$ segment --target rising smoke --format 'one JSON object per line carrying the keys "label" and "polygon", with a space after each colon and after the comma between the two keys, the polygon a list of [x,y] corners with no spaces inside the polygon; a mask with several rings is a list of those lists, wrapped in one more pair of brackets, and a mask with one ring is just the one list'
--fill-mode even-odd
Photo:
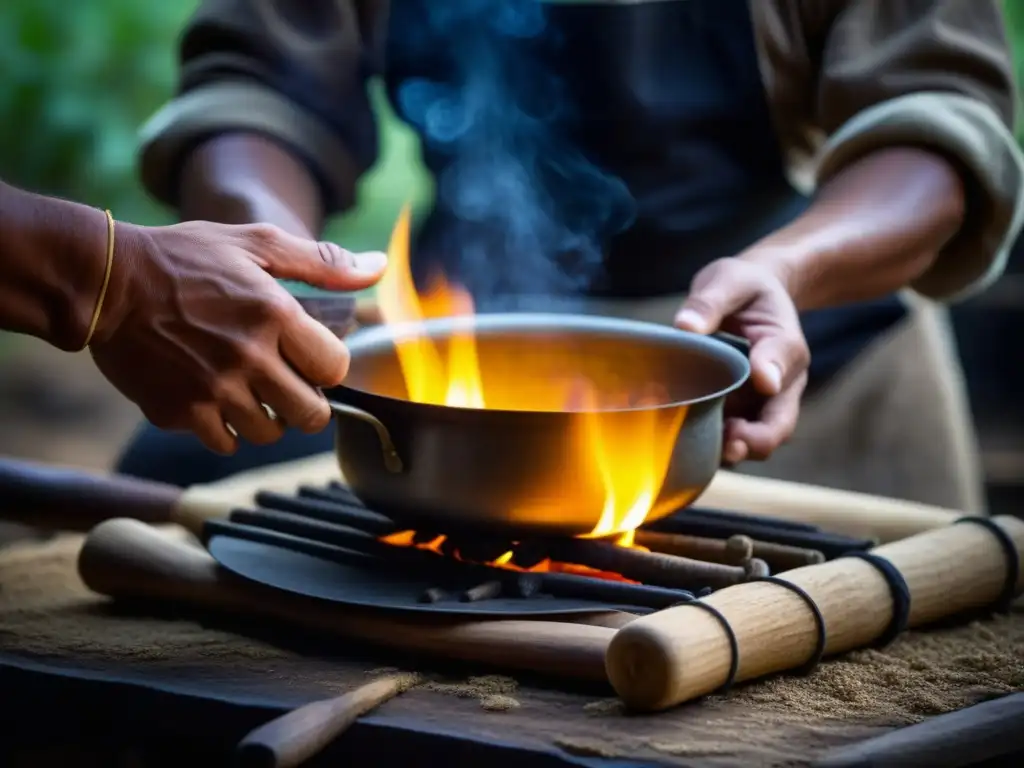
{"label": "rising smoke", "polygon": [[438,206],[468,225],[459,229],[457,272],[478,299],[509,301],[509,297],[580,293],[593,283],[602,266],[602,243],[632,222],[634,204],[625,184],[590,161],[571,140],[576,113],[565,80],[556,72],[561,31],[550,22],[545,4],[534,0],[410,0],[420,8],[415,28],[391,28],[408,51],[441,63],[435,79],[406,79],[397,92],[398,109],[423,135],[426,152],[445,157],[437,182]]}

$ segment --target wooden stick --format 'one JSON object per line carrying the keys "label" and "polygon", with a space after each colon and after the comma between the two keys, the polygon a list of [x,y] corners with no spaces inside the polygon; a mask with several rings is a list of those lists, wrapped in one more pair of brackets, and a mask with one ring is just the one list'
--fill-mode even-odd
{"label": "wooden stick", "polygon": [[753,556],[753,543],[749,537],[738,535],[723,539],[693,536],[682,534],[671,534],[637,529],[635,533],[635,543],[652,551],[726,565],[741,566]]}
{"label": "wooden stick", "polygon": [[584,539],[567,539],[550,543],[548,552],[554,560],[619,574],[625,578],[649,585],[675,589],[698,589],[702,587],[720,588],[735,585],[755,575],[765,575],[749,562],[742,567],[700,561],[678,556],[623,547],[607,542]]}
{"label": "wooden stick", "polygon": [[79,558],[79,573],[85,584],[95,592],[120,599],[162,600],[199,606],[224,612],[270,618],[309,630],[350,637],[393,649],[513,669],[521,669],[579,679],[605,681],[604,654],[615,630],[597,624],[620,625],[625,619],[613,612],[596,612],[591,618],[595,624],[570,623],[566,621],[483,620],[448,617],[417,617],[381,611],[360,610],[282,592],[237,578],[220,568],[206,550],[169,539],[153,527],[134,520],[116,519],[99,524],[87,537]]}
{"label": "wooden stick", "polygon": [[720,471],[693,505],[779,518],[813,524],[827,531],[886,543],[952,524],[957,518],[977,512],[952,510],[924,504],[786,481],[755,477],[728,471]]}
{"label": "wooden stick", "polygon": [[754,556],[763,560],[775,571],[783,571],[824,562],[826,558],[821,551],[802,547],[798,547],[752,540],[752,552]]}
{"label": "wooden stick", "polygon": [[[632,707],[647,710],[664,709],[714,691],[726,683],[733,656],[726,631],[716,617],[696,606],[684,605],[639,618],[620,630],[610,645],[606,662],[609,678],[621,698]],[[979,525],[966,523],[935,530],[877,548],[873,554],[888,561],[904,578],[910,593],[909,627],[916,627],[972,609],[989,606],[1000,596],[1009,573],[1006,556],[995,534]],[[800,667],[814,657],[818,634],[814,613],[800,595],[776,584],[759,582],[723,589],[702,601],[718,610],[732,629],[738,645],[737,682]],[[802,588],[813,600],[823,616],[827,633],[826,656],[867,646],[882,636],[892,622],[895,604],[889,583],[877,568],[864,560],[849,557],[793,570],[778,577]],[[992,518],[1012,541],[1019,555],[1024,551],[1024,521],[1008,516]],[[1024,572],[1021,568],[1015,587],[1017,595],[1024,590]]]}
{"label": "wooden stick", "polygon": [[240,768],[295,768],[316,755],[332,742],[360,717],[414,686],[420,679],[414,674],[397,674],[380,678],[335,698],[310,703],[259,727],[248,734],[236,748],[236,765]]}

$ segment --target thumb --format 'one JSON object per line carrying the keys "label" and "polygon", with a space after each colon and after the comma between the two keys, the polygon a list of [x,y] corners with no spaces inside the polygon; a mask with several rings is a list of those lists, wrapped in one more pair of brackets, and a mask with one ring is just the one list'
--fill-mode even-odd
{"label": "thumb", "polygon": [[702,334],[713,333],[720,328],[724,320],[744,307],[752,298],[751,292],[743,280],[732,274],[729,269],[715,269],[709,273],[698,275],[694,282],[694,287],[675,316],[675,325],[680,329]]}
{"label": "thumb", "polygon": [[269,236],[261,232],[261,247],[253,248],[253,254],[269,274],[275,278],[298,281],[321,289],[339,291],[351,291],[362,290],[376,284],[383,275],[387,264],[387,254],[373,251],[357,253],[346,250],[333,243],[302,238],[275,228]]}

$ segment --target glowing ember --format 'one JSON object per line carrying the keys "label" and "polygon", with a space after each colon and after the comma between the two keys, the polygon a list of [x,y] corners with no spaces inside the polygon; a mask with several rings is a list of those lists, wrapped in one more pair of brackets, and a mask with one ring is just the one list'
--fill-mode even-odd
{"label": "glowing ember", "polygon": [[[468,319],[464,329],[453,333],[443,352],[426,335],[415,330],[426,319],[442,317],[472,317],[475,311],[472,298],[464,288],[450,284],[442,275],[436,275],[422,295],[416,291],[409,264],[411,216],[407,205],[398,217],[389,246],[389,266],[376,294],[384,324],[405,324],[408,329],[396,340],[396,350],[410,401],[463,408],[538,411],[560,410],[579,413],[575,443],[592,468],[592,477],[576,479],[582,483],[597,483],[605,498],[599,521],[589,536],[623,534],[618,543],[632,547],[632,532],[646,520],[661,490],[675,443],[686,414],[685,408],[649,408],[633,411],[624,419],[622,409],[664,404],[664,392],[654,381],[640,400],[625,394],[600,392],[593,383],[582,378],[567,382],[544,381],[540,387],[524,386],[524,381],[489,381],[485,389],[472,322]],[[405,533],[389,537],[389,543],[411,545],[413,540],[404,541]],[[549,563],[548,568],[579,568]],[[503,565],[512,568],[510,554]],[[435,551],[440,550],[432,546],[415,545]],[[528,371],[529,359],[521,361]]]}
{"label": "glowing ember", "polygon": [[[623,582],[633,584],[637,583],[618,574],[569,563],[563,563],[546,559],[528,568],[520,567],[514,563],[514,552],[510,550],[485,565],[520,572],[545,573],[567,573]],[[381,541],[396,546],[410,546],[437,554],[446,557],[442,549],[446,536],[438,536],[428,542],[416,542],[416,532],[408,530],[382,537]],[[456,550],[452,555],[457,560],[464,560]],[[630,545],[638,549],[647,549],[631,543],[632,536],[630,531]]]}

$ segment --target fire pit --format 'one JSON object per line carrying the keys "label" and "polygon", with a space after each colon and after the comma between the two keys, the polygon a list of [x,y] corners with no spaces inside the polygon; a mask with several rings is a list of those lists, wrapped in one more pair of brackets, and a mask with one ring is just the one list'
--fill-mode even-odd
{"label": "fire pit", "polygon": [[514,538],[448,529],[446,533],[411,529],[401,517],[369,509],[346,487],[338,483],[323,487],[304,487],[294,496],[263,492],[256,495],[257,508],[234,510],[227,519],[207,520],[201,532],[208,549],[220,564],[240,576],[281,590],[355,606],[431,613],[517,616],[581,613],[617,609],[637,614],[657,610],[703,597],[717,589],[769,576],[772,569],[782,570],[868,549],[873,542],[822,533],[811,526],[691,508],[626,534],[600,538],[526,535]]}

